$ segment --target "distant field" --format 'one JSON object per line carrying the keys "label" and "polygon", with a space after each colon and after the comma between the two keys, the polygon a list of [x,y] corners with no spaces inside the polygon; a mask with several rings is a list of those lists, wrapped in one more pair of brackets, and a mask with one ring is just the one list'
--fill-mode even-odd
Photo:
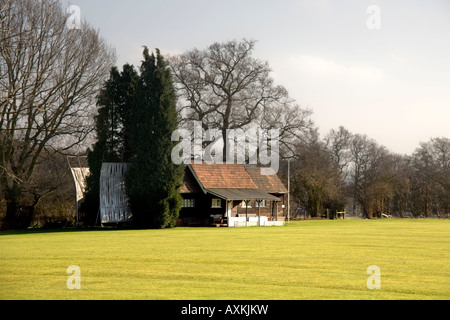
{"label": "distant field", "polygon": [[[359,220],[351,219],[324,221],[295,221],[284,227],[213,228],[178,228],[163,230],[107,230],[103,231],[15,232],[0,232],[0,299],[179,299],[272,300],[336,299],[450,299],[450,220],[424,219],[411,219]],[[81,290],[68,290],[66,283],[69,276],[65,271],[70,264],[79,266],[81,273]],[[366,271],[370,265],[379,266],[381,273],[381,289],[368,290],[366,283],[369,275]]]}

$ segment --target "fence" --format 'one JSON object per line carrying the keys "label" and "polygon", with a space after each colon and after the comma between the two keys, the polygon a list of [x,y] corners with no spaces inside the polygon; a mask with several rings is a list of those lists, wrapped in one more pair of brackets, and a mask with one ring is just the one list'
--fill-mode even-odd
{"label": "fence", "polygon": [[240,227],[261,226],[283,226],[285,225],[285,221],[269,221],[267,216],[262,216],[260,218],[258,222],[258,217],[248,217],[248,222],[246,218],[247,217],[240,216],[242,217],[229,217],[228,220],[228,227]]}

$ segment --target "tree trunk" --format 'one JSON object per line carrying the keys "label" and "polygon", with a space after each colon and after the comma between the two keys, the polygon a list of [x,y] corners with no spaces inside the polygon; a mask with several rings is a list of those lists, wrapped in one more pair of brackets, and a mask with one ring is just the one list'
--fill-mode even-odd
{"label": "tree trunk", "polygon": [[34,210],[35,206],[24,206],[20,205],[21,187],[15,182],[12,187],[6,189],[4,193],[4,197],[6,202],[6,214],[3,221],[1,228],[2,230],[23,229],[28,228],[30,224],[34,214]]}
{"label": "tree trunk", "polygon": [[2,230],[16,229],[17,227],[17,219],[18,215],[19,207],[18,203],[15,201],[8,201],[7,199],[6,206],[7,208],[5,217],[4,218],[2,225]]}
{"label": "tree trunk", "polygon": [[223,149],[222,151],[223,163],[227,163],[227,156],[228,148],[229,146],[227,145],[228,143],[226,129],[224,128],[220,131],[222,131]]}
{"label": "tree trunk", "polygon": [[11,189],[5,191],[5,196],[7,211],[1,228],[2,230],[21,229],[26,229],[29,225],[33,216],[34,212],[34,206],[20,206],[19,200],[21,192],[20,187],[15,183]]}

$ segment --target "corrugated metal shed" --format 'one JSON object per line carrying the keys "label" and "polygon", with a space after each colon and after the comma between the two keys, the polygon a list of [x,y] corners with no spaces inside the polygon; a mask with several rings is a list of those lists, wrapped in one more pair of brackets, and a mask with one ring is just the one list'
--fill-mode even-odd
{"label": "corrugated metal shed", "polygon": [[125,191],[125,172],[129,169],[130,165],[129,163],[103,163],[101,168],[100,185],[100,214],[102,223],[112,223],[127,222],[131,220],[131,213]]}

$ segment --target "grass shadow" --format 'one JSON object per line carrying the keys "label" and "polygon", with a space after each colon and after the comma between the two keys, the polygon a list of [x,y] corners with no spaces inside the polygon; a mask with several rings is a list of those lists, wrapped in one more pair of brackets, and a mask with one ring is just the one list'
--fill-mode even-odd
{"label": "grass shadow", "polygon": [[78,227],[80,228],[74,227],[68,228],[57,228],[53,229],[49,228],[38,228],[32,229],[32,228],[20,230],[21,229],[15,230],[4,230],[0,231],[0,236],[13,235],[21,235],[36,234],[59,233],[72,233],[79,232],[100,231],[123,230],[123,228],[101,227]]}

